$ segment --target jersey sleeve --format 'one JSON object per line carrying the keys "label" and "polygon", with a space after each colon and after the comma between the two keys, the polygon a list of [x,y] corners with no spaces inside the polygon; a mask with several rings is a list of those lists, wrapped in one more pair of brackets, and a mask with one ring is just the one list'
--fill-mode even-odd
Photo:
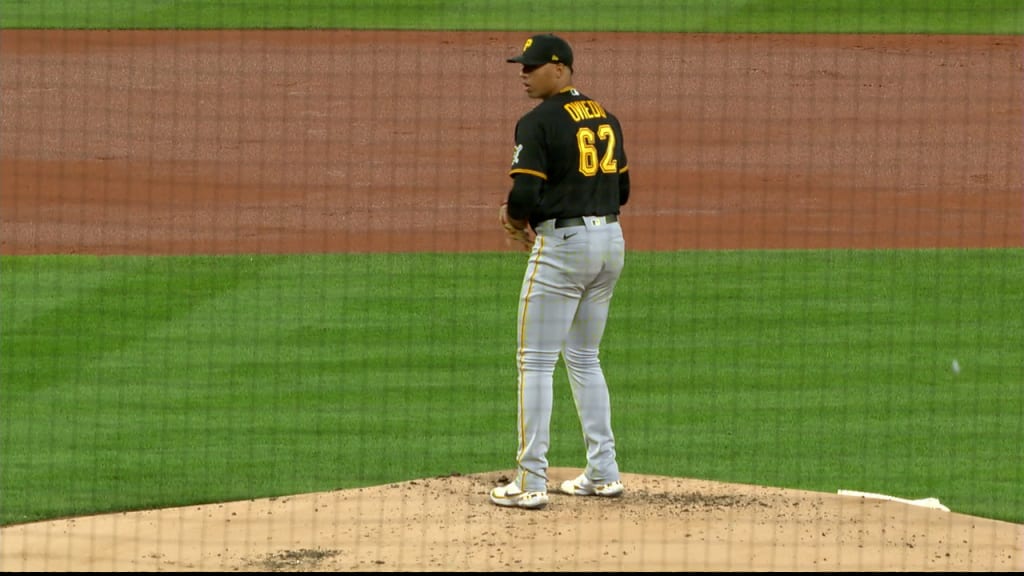
{"label": "jersey sleeve", "polygon": [[515,147],[509,174],[512,178],[520,174],[525,174],[548,180],[547,164],[548,160],[545,148],[545,141],[541,124],[529,116],[524,118],[517,124],[515,132]]}
{"label": "jersey sleeve", "polygon": [[623,133],[621,126],[616,117],[616,125],[618,129],[618,141],[617,152],[618,156],[617,161],[617,165],[620,173],[625,173],[629,169],[627,156]]}
{"label": "jersey sleeve", "polygon": [[619,195],[620,206],[626,205],[629,200],[631,190],[628,160],[625,148],[623,133],[620,125],[616,118],[616,125],[618,129],[619,140],[616,152],[617,156],[616,160],[618,169]]}

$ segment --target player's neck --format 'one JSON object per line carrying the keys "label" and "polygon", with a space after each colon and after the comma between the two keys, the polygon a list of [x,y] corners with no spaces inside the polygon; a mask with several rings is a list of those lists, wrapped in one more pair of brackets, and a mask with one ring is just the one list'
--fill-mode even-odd
{"label": "player's neck", "polygon": [[553,97],[570,92],[570,91],[574,90],[574,86],[570,84],[555,91],[542,99],[546,100]]}

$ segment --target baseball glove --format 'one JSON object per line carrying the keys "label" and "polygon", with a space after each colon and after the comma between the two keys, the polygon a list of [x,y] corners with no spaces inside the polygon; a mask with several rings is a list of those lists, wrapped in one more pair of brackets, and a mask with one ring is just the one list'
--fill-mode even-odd
{"label": "baseball glove", "polygon": [[534,242],[534,236],[532,232],[529,228],[527,220],[517,220],[509,217],[507,209],[507,203],[503,203],[500,207],[499,212],[499,221],[506,233],[506,243],[515,243],[527,250],[531,249]]}

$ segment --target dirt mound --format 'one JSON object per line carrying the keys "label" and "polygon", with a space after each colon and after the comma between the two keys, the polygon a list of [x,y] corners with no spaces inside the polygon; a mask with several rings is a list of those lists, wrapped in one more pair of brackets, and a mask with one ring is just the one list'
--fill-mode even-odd
{"label": "dirt mound", "polygon": [[[58,520],[5,527],[2,532],[2,568],[6,571],[703,571],[841,570],[846,571],[1008,571],[1024,569],[1024,526],[879,499],[647,475],[623,474],[627,495],[613,500],[573,497],[552,493],[549,505],[539,512],[491,506],[486,495],[491,487],[508,480],[509,472],[437,477],[367,488]],[[551,485],[580,473],[573,469],[552,469]]]}

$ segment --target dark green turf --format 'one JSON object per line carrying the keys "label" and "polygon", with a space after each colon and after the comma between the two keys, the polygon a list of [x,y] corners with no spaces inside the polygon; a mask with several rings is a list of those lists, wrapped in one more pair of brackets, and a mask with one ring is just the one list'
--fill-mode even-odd
{"label": "dark green turf", "polygon": [[531,3],[502,0],[392,0],[384,3],[361,0],[183,0],[173,2],[150,0],[0,0],[0,21],[5,28],[176,28],[201,29],[248,28],[336,28],[371,29],[576,31],[725,32],[865,33],[1018,34],[1024,32],[1024,4],[1016,0],[695,0],[684,2],[673,0],[551,0]]}
{"label": "dark green turf", "polygon": [[[87,513],[315,491],[450,473],[508,468],[513,464],[515,415],[514,320],[523,255],[514,254],[165,257],[4,257],[0,290],[3,467],[0,471],[2,523]],[[835,491],[844,488],[919,497],[934,496],[960,512],[1024,521],[1022,446],[1024,318],[1024,253],[1019,250],[986,251],[851,251],[631,253],[613,310],[604,350],[623,470]],[[579,427],[560,367],[551,455],[554,465],[583,466]]]}

